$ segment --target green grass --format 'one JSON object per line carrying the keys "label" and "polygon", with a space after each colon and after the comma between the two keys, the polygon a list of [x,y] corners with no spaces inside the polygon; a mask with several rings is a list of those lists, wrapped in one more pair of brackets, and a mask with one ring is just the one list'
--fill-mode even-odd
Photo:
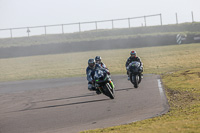
{"label": "green grass", "polygon": [[[126,74],[125,63],[129,55],[131,49],[121,49],[119,50],[110,50],[98,51],[86,52],[72,53],[51,55],[47,55],[27,57],[0,59],[0,81],[8,81],[29,79],[52,78],[56,78],[76,76],[85,76],[85,70],[87,66],[87,61],[89,58],[93,58],[97,55],[102,56],[104,62],[110,70],[112,74]],[[142,60],[144,64],[144,73],[149,73],[162,74],[167,72],[181,70],[183,69],[199,67],[200,65],[199,55],[200,53],[200,44],[186,44],[184,45],[179,45],[167,46],[155,47],[139,48],[135,49]]]}
{"label": "green grass", "polygon": [[[130,133],[134,132],[139,133],[164,133],[168,132],[189,133],[196,133],[200,132],[200,68],[200,44],[186,44],[184,45],[179,45],[155,47],[137,48],[137,53],[141,58],[144,64],[144,73],[148,73],[161,74],[170,106],[170,111],[165,115],[129,124],[107,128],[88,131],[82,133]],[[93,58],[97,55],[102,56],[103,60],[111,71],[111,74],[125,74],[125,62],[129,55],[131,49],[122,49],[120,50],[110,50],[100,51],[86,52],[63,54],[39,56],[25,57],[5,59],[0,59],[0,81],[8,81],[30,79],[53,78],[76,76],[85,76],[85,70],[87,66],[87,61],[89,58]]]}

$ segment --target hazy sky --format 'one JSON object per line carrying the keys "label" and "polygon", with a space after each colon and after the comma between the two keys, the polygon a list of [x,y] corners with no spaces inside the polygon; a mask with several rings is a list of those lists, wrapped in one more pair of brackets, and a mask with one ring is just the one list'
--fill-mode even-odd
{"label": "hazy sky", "polygon": [[[199,17],[200,11],[200,0],[0,0],[0,29],[7,28],[21,27],[32,26],[44,25],[55,24],[69,23],[89,21],[101,20],[121,18],[125,18],[132,17],[148,15],[152,14],[156,14],[163,13],[163,21],[170,15],[174,17],[176,12],[180,15],[186,16],[190,16],[192,10],[196,16],[197,20],[197,13]],[[200,21],[200,18],[198,17],[198,21]]]}
{"label": "hazy sky", "polygon": [[[195,21],[200,21],[200,0],[0,0],[0,29],[21,27],[25,27],[45,25],[62,24],[81,22],[94,21],[113,19],[134,17],[155,14],[162,14],[163,24],[176,23],[175,13],[178,13],[179,21],[180,22],[192,21],[191,12],[193,10]],[[157,23],[159,22],[159,18],[156,19]],[[140,22],[139,21],[140,25],[144,22]]]}

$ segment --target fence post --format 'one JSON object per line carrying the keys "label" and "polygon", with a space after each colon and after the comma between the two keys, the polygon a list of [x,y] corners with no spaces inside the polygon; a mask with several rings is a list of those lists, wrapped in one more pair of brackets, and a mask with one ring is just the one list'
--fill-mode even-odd
{"label": "fence post", "polygon": [[12,39],[12,29],[10,29],[10,34]]}
{"label": "fence post", "polygon": [[64,28],[62,23],[62,34],[64,34]]}
{"label": "fence post", "polygon": [[145,26],[146,28],[146,16],[144,16],[144,20]]}
{"label": "fence post", "polygon": [[46,26],[44,26],[45,32],[45,36],[46,34]]}
{"label": "fence post", "polygon": [[30,30],[28,26],[27,28],[28,38],[29,36]]}
{"label": "fence post", "polygon": [[128,18],[128,23],[130,29],[130,18]]}
{"label": "fence post", "polygon": [[112,19],[112,30],[114,27],[114,23]]}
{"label": "fence post", "polygon": [[176,24],[178,24],[178,16],[176,12]]}
{"label": "fence post", "polygon": [[95,22],[96,29],[96,31],[98,27],[97,26],[97,22]]}
{"label": "fence post", "polygon": [[81,32],[81,23],[79,21],[79,32]]}
{"label": "fence post", "polygon": [[162,14],[160,14],[160,21],[162,27]]}
{"label": "fence post", "polygon": [[191,12],[192,18],[192,24],[194,21],[193,11]]}

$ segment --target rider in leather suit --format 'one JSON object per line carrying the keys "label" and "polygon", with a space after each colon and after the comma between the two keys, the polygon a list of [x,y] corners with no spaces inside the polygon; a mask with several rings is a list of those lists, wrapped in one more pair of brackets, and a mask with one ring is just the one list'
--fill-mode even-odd
{"label": "rider in leather suit", "polygon": [[98,69],[102,69],[108,73],[109,75],[109,71],[107,69],[103,68],[98,64],[96,64],[94,59],[89,59],[88,62],[88,67],[86,69],[87,78],[88,82],[88,90],[92,91],[96,91],[97,94],[101,93],[97,90],[96,89],[94,85],[94,78],[95,70]]}
{"label": "rider in leather suit", "polygon": [[143,79],[143,73],[142,75],[143,69],[143,65],[140,58],[136,56],[136,51],[131,51],[130,54],[130,56],[127,60],[125,65],[126,67],[128,78],[129,81],[130,79],[129,74],[129,70],[128,66],[132,61],[136,61],[140,62],[141,76]]}
{"label": "rider in leather suit", "polygon": [[102,59],[100,56],[96,56],[95,59],[96,64],[98,64],[102,67],[106,69],[108,69],[105,64],[101,61]]}

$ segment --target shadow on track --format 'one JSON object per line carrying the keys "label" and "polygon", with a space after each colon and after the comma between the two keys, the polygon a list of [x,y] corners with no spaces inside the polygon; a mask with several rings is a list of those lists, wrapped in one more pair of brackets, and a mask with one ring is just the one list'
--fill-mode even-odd
{"label": "shadow on track", "polygon": [[130,88],[120,89],[114,90],[117,91],[127,91],[135,89],[138,89],[136,88],[132,87],[134,88]]}
{"label": "shadow on track", "polygon": [[22,110],[16,111],[15,112],[27,111],[32,110],[43,109],[47,108],[45,109],[59,107],[66,106],[75,105],[82,104],[91,103],[104,101],[111,100],[109,99],[101,99],[99,100],[94,100],[90,101],[78,102],[66,104],[54,105],[41,107],[35,108],[30,108]]}
{"label": "shadow on track", "polygon": [[[46,102],[54,101],[65,100],[70,99],[81,98],[93,96],[97,95],[93,93],[89,93],[89,94],[77,96],[70,97],[64,98],[52,99],[40,101],[31,102],[31,103],[35,103]],[[126,91],[134,89],[137,89],[135,88],[127,88],[125,89],[118,89],[115,91]]]}
{"label": "shadow on track", "polygon": [[[90,103],[99,102],[110,100],[111,99],[102,99],[89,101],[77,102],[72,103],[64,104],[53,105],[40,107],[32,108],[30,107],[33,107],[35,104],[40,103],[55,101],[64,100],[70,99],[83,98],[94,96],[96,96],[96,94],[92,93],[87,94],[78,96],[69,97],[65,98],[52,99],[41,101],[39,101],[31,102],[31,106],[30,106],[27,108],[22,110],[14,111],[13,112],[29,111],[32,110],[44,109],[53,108],[67,106],[82,104]],[[116,89],[117,92],[123,91],[127,91],[135,89],[136,88],[126,88],[124,89]]]}
{"label": "shadow on track", "polygon": [[96,95],[93,93],[88,94],[79,96],[76,96],[64,98],[52,99],[40,101],[32,102],[30,103],[35,103],[46,102],[55,101],[64,100],[71,99],[80,98],[92,96]]}

